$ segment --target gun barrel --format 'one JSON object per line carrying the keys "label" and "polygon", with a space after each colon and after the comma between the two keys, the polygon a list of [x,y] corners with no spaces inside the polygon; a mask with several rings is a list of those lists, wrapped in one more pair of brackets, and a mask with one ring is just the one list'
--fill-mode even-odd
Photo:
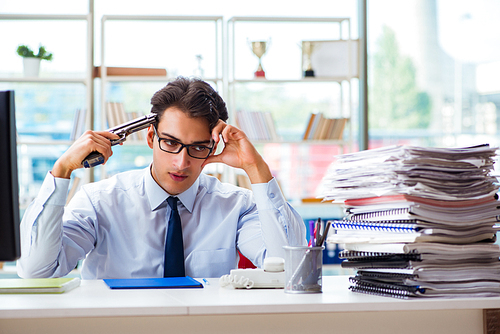
{"label": "gun barrel", "polygon": [[120,136],[120,139],[112,140],[112,145],[116,145],[125,141],[127,136],[133,133],[144,129],[156,121],[156,114],[152,113],[144,116],[122,124],[112,128],[108,129],[108,131],[116,134]]}
{"label": "gun barrel", "polygon": [[111,132],[115,133],[121,130],[127,129],[129,131],[134,130],[135,127],[140,127],[140,129],[138,130],[133,131],[133,132],[141,130],[145,128],[156,121],[156,114],[152,113],[151,114],[140,117],[130,121],[124,123],[112,128],[108,129],[109,132]]}

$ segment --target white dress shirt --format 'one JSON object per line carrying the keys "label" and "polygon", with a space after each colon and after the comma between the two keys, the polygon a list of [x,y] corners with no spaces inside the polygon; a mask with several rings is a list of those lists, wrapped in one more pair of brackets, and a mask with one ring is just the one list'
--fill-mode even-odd
{"label": "white dress shirt", "polygon": [[[102,181],[84,185],[65,208],[69,179],[55,178],[49,172],[37,197],[25,212],[21,225],[22,256],[18,263],[18,272],[21,277],[58,277],[67,275],[84,258],[81,274],[83,279],[151,277],[163,277],[163,271],[165,242],[170,210],[166,200],[170,195],[155,182],[148,168],[119,174]],[[179,200],[178,208],[182,222],[186,275],[194,277],[217,277],[226,274],[237,265],[237,249],[260,268],[266,255],[284,257],[283,245],[306,245],[305,226],[300,216],[285,200],[275,179],[268,183],[252,184],[252,191],[221,182],[215,178],[202,173],[190,188],[177,196]]]}

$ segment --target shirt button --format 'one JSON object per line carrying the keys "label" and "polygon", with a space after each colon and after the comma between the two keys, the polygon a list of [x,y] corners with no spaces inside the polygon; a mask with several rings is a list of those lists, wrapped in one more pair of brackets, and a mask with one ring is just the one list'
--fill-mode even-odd
{"label": "shirt button", "polygon": [[269,197],[272,199],[275,198],[275,194],[274,193],[270,193]]}

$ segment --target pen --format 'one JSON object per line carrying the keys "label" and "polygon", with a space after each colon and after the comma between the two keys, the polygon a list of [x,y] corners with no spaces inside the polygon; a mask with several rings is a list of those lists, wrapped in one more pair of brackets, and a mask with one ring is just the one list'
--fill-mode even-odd
{"label": "pen", "polygon": [[331,225],[331,221],[328,221],[326,225],[323,233],[320,238],[320,240],[318,246],[322,246],[328,234],[329,229]]}
{"label": "pen", "polygon": [[309,221],[309,230],[310,236],[309,245],[310,247],[314,247],[315,245],[314,241],[315,235],[315,225],[313,220]]}
{"label": "pen", "polygon": [[210,285],[209,281],[204,278],[202,279],[203,281],[206,285]]}
{"label": "pen", "polygon": [[321,246],[319,243],[320,237],[321,239],[322,222],[321,218],[318,218],[316,222],[315,233],[315,246]]}

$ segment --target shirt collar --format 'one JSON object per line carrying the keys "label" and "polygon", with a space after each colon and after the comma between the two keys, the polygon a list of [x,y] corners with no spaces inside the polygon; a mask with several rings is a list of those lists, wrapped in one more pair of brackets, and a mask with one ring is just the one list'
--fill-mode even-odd
{"label": "shirt collar", "polygon": [[[165,201],[171,195],[156,183],[151,174],[151,165],[145,169],[145,187],[146,193],[148,197],[150,205],[152,211],[157,210]],[[182,193],[177,195],[176,196],[187,210],[191,213],[192,212],[199,184],[199,176],[191,187]]]}

